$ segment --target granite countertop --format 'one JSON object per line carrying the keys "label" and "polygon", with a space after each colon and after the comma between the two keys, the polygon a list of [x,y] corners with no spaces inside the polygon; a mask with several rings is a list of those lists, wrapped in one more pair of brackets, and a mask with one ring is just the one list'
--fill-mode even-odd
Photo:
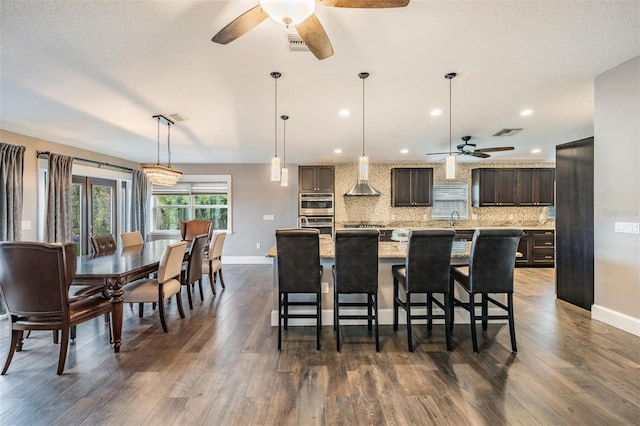
{"label": "granite countertop", "polygon": [[[378,258],[387,258],[391,259],[398,258],[406,258],[406,242],[405,244],[397,242],[380,242]],[[335,256],[334,247],[334,243],[330,236],[321,235],[320,240],[320,257],[323,259],[333,259]],[[471,242],[463,241],[458,242],[454,242],[454,247],[452,250],[452,257],[468,257],[470,249]],[[275,245],[266,253],[265,257],[275,258],[278,252]]]}
{"label": "granite countertop", "polygon": [[[456,221],[453,229],[466,230],[474,230],[480,228],[519,228],[525,230],[555,230],[555,221],[535,222],[513,222],[505,221],[501,222],[491,221],[464,220]],[[364,221],[360,224],[382,225],[386,229],[418,229],[441,228],[450,228],[449,221],[443,221],[407,222],[373,222],[369,223]],[[337,223],[335,228],[344,228],[344,223]],[[358,222],[347,222],[350,224]]]}

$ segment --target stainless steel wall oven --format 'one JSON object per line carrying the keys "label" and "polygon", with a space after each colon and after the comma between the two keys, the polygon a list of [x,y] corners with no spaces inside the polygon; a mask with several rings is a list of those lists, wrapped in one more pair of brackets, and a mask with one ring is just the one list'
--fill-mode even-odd
{"label": "stainless steel wall oven", "polygon": [[299,215],[306,216],[334,216],[334,195],[330,193],[301,193],[299,196]]}

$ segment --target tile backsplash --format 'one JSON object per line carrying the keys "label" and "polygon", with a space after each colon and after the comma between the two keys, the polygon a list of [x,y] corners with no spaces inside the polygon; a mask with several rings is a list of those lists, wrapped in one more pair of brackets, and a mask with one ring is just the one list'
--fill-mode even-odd
{"label": "tile backsplash", "polygon": [[[428,224],[447,224],[442,220],[431,220],[431,207],[391,207],[391,169],[397,167],[432,167],[434,183],[446,181],[444,175],[444,165],[440,163],[382,163],[370,164],[369,183],[382,193],[378,197],[363,196],[343,196],[357,181],[356,164],[335,164],[335,224],[359,222],[381,223],[390,226],[417,226]],[[547,218],[547,207],[485,207],[477,208],[471,207],[471,170],[477,168],[530,168],[555,167],[554,163],[464,163],[458,162],[456,166],[456,182],[466,182],[469,186],[469,220],[457,221],[462,227],[466,222],[473,226],[524,225],[541,225],[553,223],[552,219]]]}

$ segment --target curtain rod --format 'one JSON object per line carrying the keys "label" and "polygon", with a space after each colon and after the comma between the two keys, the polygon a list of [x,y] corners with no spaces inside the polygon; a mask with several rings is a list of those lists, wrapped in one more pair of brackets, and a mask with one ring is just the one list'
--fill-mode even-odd
{"label": "curtain rod", "polygon": [[[74,161],[79,161],[95,165],[99,168],[104,167],[108,167],[126,171],[131,172],[134,170],[127,167],[116,165],[111,164],[94,160],[85,159],[77,157],[73,157]],[[48,151],[37,151],[37,159],[45,156],[48,157],[51,153]]]}

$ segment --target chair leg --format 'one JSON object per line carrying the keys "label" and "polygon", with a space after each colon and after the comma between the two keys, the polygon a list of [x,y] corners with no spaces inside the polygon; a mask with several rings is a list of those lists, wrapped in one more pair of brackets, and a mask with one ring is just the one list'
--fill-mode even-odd
{"label": "chair leg", "polygon": [[53,330],[52,332],[53,336],[53,342],[54,344],[58,344],[59,343],[58,332],[57,330]]}
{"label": "chair leg", "polygon": [[449,291],[450,299],[450,331],[453,331],[454,323],[454,317],[456,301],[454,293],[454,287],[455,281],[452,276],[450,279]]}
{"label": "chair leg", "polygon": [[17,347],[22,338],[22,330],[12,330],[10,346],[4,366],[1,374],[4,375],[7,371]]}
{"label": "chair leg", "polygon": [[69,327],[63,327],[61,331],[60,352],[58,366],[57,371],[57,375],[61,375],[64,369],[69,341]]}
{"label": "chair leg", "polygon": [[76,333],[77,331],[76,326],[72,326],[70,332],[70,337],[71,341],[74,341],[76,338]]}
{"label": "chair leg", "polygon": [[211,262],[209,265],[209,271],[208,273],[210,285],[212,292],[215,297],[216,294],[215,284],[214,277],[215,275],[212,273]]}
{"label": "chair leg", "polygon": [[370,296],[371,297],[374,308],[375,324],[375,334],[376,352],[380,352],[379,333],[379,327],[378,306],[378,300],[377,293],[375,293]]}
{"label": "chair leg", "polygon": [[339,325],[339,293],[335,292],[334,293],[334,328],[336,331],[336,336],[337,352],[341,352],[340,330]]}
{"label": "chair leg", "polygon": [[168,330],[165,319],[165,312],[164,301],[162,297],[162,295],[160,295],[159,302],[158,301],[159,309],[159,314],[162,327],[164,332],[167,334]]}
{"label": "chair leg", "polygon": [[203,294],[202,279],[201,277],[198,281],[199,288],[201,299],[202,302],[204,299]]}
{"label": "chair leg", "polygon": [[516,338],[515,331],[515,323],[513,305],[513,293],[508,293],[507,295],[508,299],[507,302],[509,322],[510,335],[512,348],[512,352],[515,353],[517,352]]}
{"label": "chair leg", "polygon": [[483,292],[482,297],[482,331],[486,331],[488,327],[488,294]]}
{"label": "chair leg", "polygon": [[317,350],[321,350],[321,340],[322,320],[322,302],[321,304],[322,293],[318,292],[316,297],[317,299]]}
{"label": "chair leg", "polygon": [[399,306],[398,297],[398,282],[396,277],[394,275],[393,282],[393,330],[396,331],[398,330],[398,304]]}
{"label": "chair leg", "polygon": [[451,327],[450,323],[451,321],[451,311],[450,307],[452,303],[452,297],[451,293],[444,293],[444,301],[445,309],[444,307],[445,323],[445,327],[446,343],[447,351],[452,351],[451,338]]}
{"label": "chair leg", "polygon": [[143,318],[144,309],[144,305],[143,303],[139,303],[138,306],[139,314],[138,312],[139,318]]}
{"label": "chair leg", "polygon": [[281,345],[282,325],[283,303],[283,293],[279,293],[278,308],[278,351],[282,350],[281,349]]}
{"label": "chair leg", "polygon": [[178,310],[181,318],[185,318],[185,315],[183,307],[182,299],[178,293],[176,296]]}
{"label": "chair leg", "polygon": [[192,289],[191,285],[188,284],[186,285],[188,298],[189,306],[190,310],[193,310],[192,291]]}
{"label": "chair leg", "polygon": [[284,293],[283,306],[283,326],[284,330],[288,330],[288,293]]}
{"label": "chair leg", "polygon": [[222,288],[224,289],[225,287],[225,285],[222,273],[222,269],[219,269],[218,271],[218,275],[220,279],[220,283]]}
{"label": "chair leg", "polygon": [[411,297],[411,293],[407,291],[406,295],[406,299],[405,304],[406,312],[407,334],[408,348],[410,352],[413,352],[412,336],[411,331],[411,303],[410,301]]}
{"label": "chair leg", "polygon": [[427,324],[427,330],[432,330],[432,326],[433,322],[432,318],[433,312],[433,294],[431,293],[427,293],[427,317],[428,315]]}
{"label": "chair leg", "polygon": [[473,348],[473,352],[478,352],[477,334],[476,329],[475,303],[475,294],[470,292],[469,297],[469,308],[471,328],[471,333]]}

